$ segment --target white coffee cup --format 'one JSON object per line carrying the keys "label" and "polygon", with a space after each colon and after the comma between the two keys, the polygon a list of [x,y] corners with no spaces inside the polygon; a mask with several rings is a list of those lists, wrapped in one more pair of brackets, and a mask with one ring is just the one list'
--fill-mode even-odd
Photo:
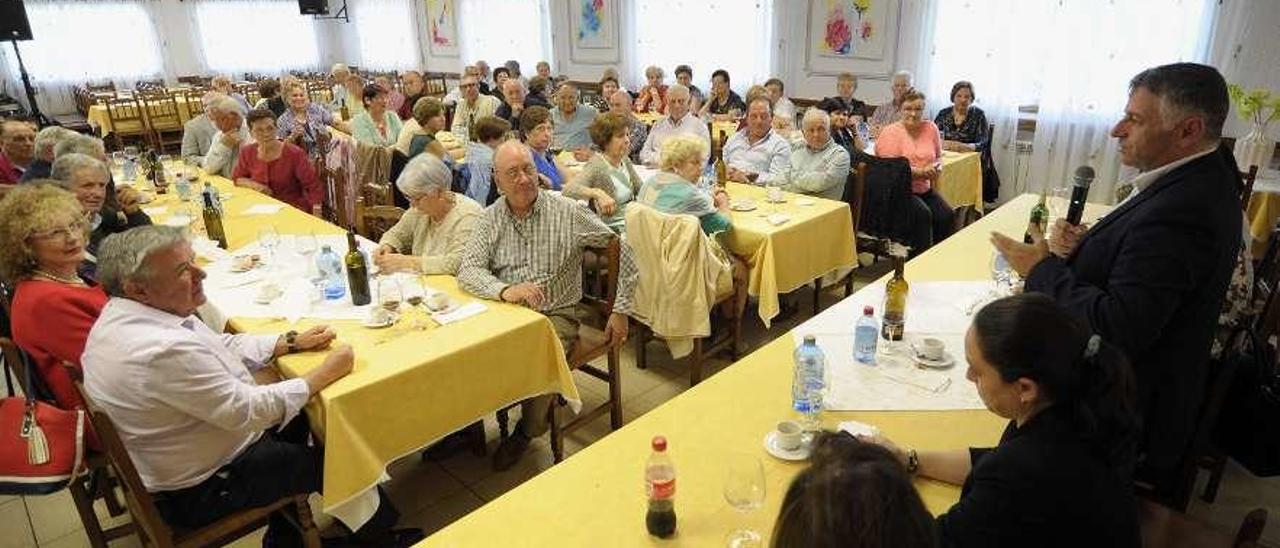
{"label": "white coffee cup", "polygon": [[777,425],[775,433],[777,446],[784,450],[790,451],[798,449],[802,442],[802,436],[803,430],[799,424],[794,421],[788,420],[786,421],[780,421]]}
{"label": "white coffee cup", "polygon": [[372,324],[383,324],[388,322],[391,318],[391,313],[383,307],[372,307],[369,313],[368,322]]}
{"label": "white coffee cup", "polygon": [[917,355],[925,359],[934,361],[943,359],[945,348],[945,344],[940,339],[931,337],[921,338],[916,344],[915,349]]}
{"label": "white coffee cup", "polygon": [[438,311],[446,309],[449,304],[449,295],[443,292],[435,292],[426,297],[425,301],[428,308],[433,311]]}

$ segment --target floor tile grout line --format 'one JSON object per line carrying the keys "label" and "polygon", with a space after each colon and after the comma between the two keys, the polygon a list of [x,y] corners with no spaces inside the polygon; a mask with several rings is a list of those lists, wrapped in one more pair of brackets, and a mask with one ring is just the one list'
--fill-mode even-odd
{"label": "floor tile grout line", "polygon": [[31,546],[40,546],[35,531],[34,523],[31,515],[31,511],[29,506],[27,505],[26,496],[18,496],[23,506],[24,514],[26,515],[28,526],[28,532],[30,536]]}

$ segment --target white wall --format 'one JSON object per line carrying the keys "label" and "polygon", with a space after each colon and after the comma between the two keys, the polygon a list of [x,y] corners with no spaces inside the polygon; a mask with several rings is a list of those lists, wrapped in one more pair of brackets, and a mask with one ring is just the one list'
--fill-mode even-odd
{"label": "white wall", "polygon": [[[1280,45],[1277,41],[1280,36],[1280,2],[1272,0],[1222,0],[1219,16],[1216,22],[1209,60],[1221,71],[1228,82],[1238,84],[1248,89],[1262,87],[1280,92]],[[1249,131],[1249,123],[1240,120],[1233,110],[1223,134],[1230,136],[1241,136]],[[1268,132],[1271,137],[1280,139],[1280,123],[1272,123]]]}

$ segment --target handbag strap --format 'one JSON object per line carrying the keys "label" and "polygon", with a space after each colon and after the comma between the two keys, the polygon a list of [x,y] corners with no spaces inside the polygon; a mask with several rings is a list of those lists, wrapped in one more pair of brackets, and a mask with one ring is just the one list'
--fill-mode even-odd
{"label": "handbag strap", "polygon": [[0,362],[3,362],[3,370],[7,391],[8,397],[12,398],[16,396],[16,393],[13,386],[13,379],[11,378],[12,372],[11,364],[2,356],[0,356]]}
{"label": "handbag strap", "polygon": [[23,364],[25,381],[24,385],[27,387],[27,394],[25,394],[28,406],[34,406],[36,399],[35,391],[35,386],[33,378],[33,367],[26,352],[22,352],[20,348],[18,353]]}

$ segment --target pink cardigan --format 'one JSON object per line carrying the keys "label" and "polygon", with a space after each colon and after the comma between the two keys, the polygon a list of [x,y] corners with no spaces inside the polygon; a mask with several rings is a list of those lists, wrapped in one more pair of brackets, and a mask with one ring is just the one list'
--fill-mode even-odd
{"label": "pink cardigan", "polygon": [[[906,157],[913,168],[920,169],[939,162],[942,155],[940,132],[934,122],[924,119],[920,133],[913,139],[900,121],[884,127],[875,142],[875,155],[883,158]],[[918,195],[927,192],[931,187],[931,180],[912,177],[912,192]]]}

